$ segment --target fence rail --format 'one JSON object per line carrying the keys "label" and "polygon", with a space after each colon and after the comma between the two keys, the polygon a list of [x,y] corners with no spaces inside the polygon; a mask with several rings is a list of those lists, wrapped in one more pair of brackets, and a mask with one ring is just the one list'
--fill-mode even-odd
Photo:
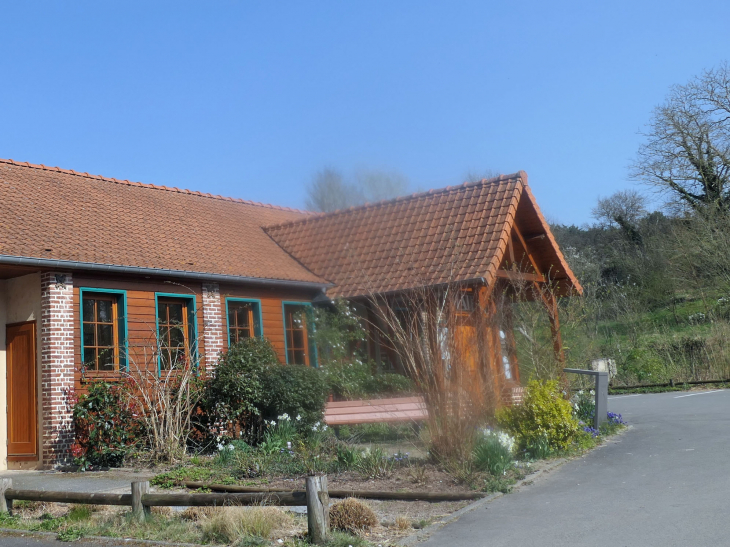
{"label": "fence rail", "polygon": [[219,493],[200,494],[196,493],[150,493],[150,483],[146,481],[131,482],[131,494],[92,493],[88,492],[66,492],[16,489],[12,488],[12,479],[0,479],[0,513],[11,513],[14,500],[33,501],[78,504],[129,506],[135,519],[142,523],[151,514],[151,506],[211,506],[215,507],[255,505],[298,506],[306,505],[308,509],[308,530],[311,541],[317,545],[326,542],[329,530],[329,499],[325,476],[306,477],[305,491],[277,492]]}

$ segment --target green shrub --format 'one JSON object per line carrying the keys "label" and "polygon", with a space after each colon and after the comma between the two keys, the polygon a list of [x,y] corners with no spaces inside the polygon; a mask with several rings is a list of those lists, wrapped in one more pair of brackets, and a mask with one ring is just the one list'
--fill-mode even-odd
{"label": "green shrub", "polygon": [[279,365],[277,356],[270,342],[262,338],[256,337],[245,339],[232,346],[219,360],[211,375],[207,380],[203,404],[207,419],[205,425],[208,434],[215,436],[224,429],[227,437],[255,437],[264,394],[263,379],[267,368]]}
{"label": "green shrub", "polygon": [[328,389],[336,398],[350,400],[354,399],[380,397],[414,392],[414,386],[412,381],[403,375],[391,373],[373,373],[373,364],[349,361],[344,363],[338,362],[328,362],[323,364],[321,370],[326,379]]}
{"label": "green shrub", "polygon": [[380,373],[369,376],[364,386],[367,394],[371,396],[385,396],[414,393],[415,389],[414,383],[408,378],[400,374],[392,373]]}
{"label": "green shrub", "polygon": [[[322,423],[327,395],[327,387],[323,377],[317,369],[305,366],[291,365],[277,365],[267,367],[262,376],[263,396],[259,409],[262,417],[266,420],[277,420],[279,415],[286,414],[293,418],[296,425],[300,432],[310,432],[317,422]],[[300,419],[296,420],[297,415]]]}
{"label": "green shrub", "polygon": [[[248,338],[234,345],[220,359],[215,369],[206,383],[204,402],[206,434],[213,437],[242,438],[255,442],[262,440],[264,422],[280,422],[279,416],[287,415],[291,418],[289,423],[301,433],[311,432],[316,423],[322,423],[327,392],[325,380],[316,368],[292,365],[281,365],[270,342],[261,338]],[[270,430],[268,440],[276,444],[282,435]],[[287,434],[286,442],[292,436]]]}
{"label": "green shrub", "polygon": [[340,439],[351,442],[372,443],[379,443],[396,440],[415,439],[418,435],[418,425],[409,423],[394,423],[381,422],[369,424],[345,425],[339,427],[338,436]]}
{"label": "green shrub", "polygon": [[533,446],[542,438],[546,439],[550,449],[559,450],[567,449],[575,439],[579,431],[578,421],[574,418],[571,404],[563,398],[556,381],[539,382],[534,380],[528,384],[525,393],[524,402],[520,405],[500,409],[497,413],[497,419],[500,426],[509,433],[516,437],[521,449],[525,449],[529,446]]}
{"label": "green shrub", "polygon": [[125,457],[141,442],[142,425],[130,403],[126,393],[128,387],[126,383],[111,383],[100,381],[93,381],[88,384],[88,392],[80,397],[73,407],[73,414],[76,436],[76,441],[71,450],[75,463],[85,470],[90,465],[116,467],[123,465]]}
{"label": "green shrub", "polygon": [[665,366],[663,362],[652,350],[645,348],[634,348],[628,353],[623,367],[619,368],[621,379],[631,383],[635,382],[642,383],[662,383],[668,380]]}

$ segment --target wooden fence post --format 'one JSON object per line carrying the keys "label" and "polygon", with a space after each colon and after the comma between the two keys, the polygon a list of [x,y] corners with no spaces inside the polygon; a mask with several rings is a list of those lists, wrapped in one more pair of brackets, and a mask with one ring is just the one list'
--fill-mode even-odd
{"label": "wooden fence post", "polygon": [[5,496],[5,491],[12,488],[12,479],[8,478],[0,479],[0,513],[12,513],[12,499],[8,500]]}
{"label": "wooden fence post", "polygon": [[132,499],[131,503],[133,518],[139,522],[144,523],[146,519],[150,514],[150,509],[148,506],[144,506],[142,502],[142,496],[150,492],[150,485],[149,481],[143,481],[139,482],[131,482],[131,489]]}
{"label": "wooden fence post", "polygon": [[306,477],[306,491],[308,526],[308,534],[311,542],[317,545],[323,544],[327,541],[329,533],[329,496],[327,486],[327,478],[325,474],[318,476],[310,476]]}

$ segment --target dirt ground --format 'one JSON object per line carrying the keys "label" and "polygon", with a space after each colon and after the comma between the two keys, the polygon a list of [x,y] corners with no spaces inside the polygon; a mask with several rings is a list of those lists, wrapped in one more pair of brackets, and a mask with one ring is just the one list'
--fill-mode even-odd
{"label": "dirt ground", "polygon": [[[396,469],[390,478],[364,479],[356,472],[351,471],[327,475],[328,488],[332,490],[362,490],[395,492],[404,491],[424,491],[449,493],[472,492],[466,486],[457,484],[450,475],[440,470],[435,466],[428,464],[419,466],[425,468],[423,475],[414,468],[405,467]],[[303,489],[304,478],[272,478],[267,481],[267,487],[280,487],[295,490]]]}

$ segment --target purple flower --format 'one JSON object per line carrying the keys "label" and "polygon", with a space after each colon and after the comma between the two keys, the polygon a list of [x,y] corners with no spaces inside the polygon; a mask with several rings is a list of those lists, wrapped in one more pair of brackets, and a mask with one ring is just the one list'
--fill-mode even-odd
{"label": "purple flower", "polygon": [[622,420],[622,418],[621,414],[613,413],[608,411],[607,416],[608,420],[610,424],[615,425],[627,425],[627,423],[626,422]]}

